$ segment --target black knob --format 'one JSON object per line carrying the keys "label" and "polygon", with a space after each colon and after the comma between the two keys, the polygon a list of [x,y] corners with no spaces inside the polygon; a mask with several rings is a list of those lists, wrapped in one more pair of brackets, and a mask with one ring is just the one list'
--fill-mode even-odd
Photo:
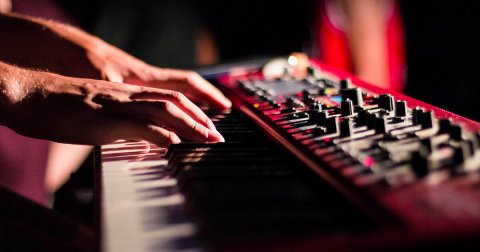
{"label": "black knob", "polygon": [[386,119],[383,117],[379,117],[375,118],[375,133],[377,134],[381,134],[386,133]]}
{"label": "black knob", "polygon": [[366,116],[366,121],[367,129],[373,129],[375,128],[376,120],[376,116],[375,114],[370,112],[371,111],[367,111]]}
{"label": "black knob", "polygon": [[441,119],[438,121],[439,127],[438,134],[450,133],[451,121],[449,119]]}
{"label": "black knob", "polygon": [[422,147],[420,147],[420,149],[412,153],[411,156],[410,164],[413,171],[417,176],[418,177],[423,177],[427,175],[429,171],[429,166],[427,156],[428,158],[428,151],[426,150]]}
{"label": "black knob", "polygon": [[258,96],[259,100],[264,101],[269,101],[272,99],[270,97],[264,94]]}
{"label": "black knob", "polygon": [[383,94],[379,96],[378,104],[379,108],[383,109],[390,112],[394,110],[394,105],[393,100],[394,102],[393,96],[389,94]]}
{"label": "black knob", "polygon": [[349,99],[352,101],[354,106],[363,106],[363,99],[362,92],[360,88],[349,88],[345,89],[342,89],[341,92],[342,97],[342,101]]}
{"label": "black knob", "polygon": [[291,113],[296,112],[296,109],[293,107],[287,107],[281,110],[280,111],[281,114],[287,113]]}
{"label": "black knob", "polygon": [[416,108],[412,110],[412,122],[415,126],[416,125],[420,124],[422,113],[423,115],[423,110],[421,108],[417,107]]}
{"label": "black knob", "polygon": [[286,101],[286,105],[294,107],[302,107],[303,105],[303,103],[298,99],[294,97],[289,97]]}
{"label": "black knob", "polygon": [[407,106],[406,101],[402,101],[398,100],[395,104],[395,116],[401,118],[406,117],[407,115]]}
{"label": "black knob", "polygon": [[358,111],[357,112],[356,122],[357,126],[362,126],[366,125],[367,121],[367,110],[362,109]]}
{"label": "black knob", "polygon": [[346,79],[342,79],[340,82],[340,89],[348,89],[352,88],[352,84],[350,79],[348,78]]}
{"label": "black knob", "polygon": [[310,111],[309,116],[309,123],[311,124],[315,124],[320,126],[324,126],[327,120],[328,116],[328,112],[326,111]]}
{"label": "black knob", "polygon": [[274,101],[270,101],[269,103],[273,108],[277,109],[281,107],[281,105],[279,103]]}
{"label": "black knob", "polygon": [[349,118],[346,119],[341,121],[340,124],[340,137],[348,137],[352,135],[353,135],[353,121]]}
{"label": "black knob", "polygon": [[316,102],[315,98],[311,95],[305,95],[307,96],[303,96],[303,102],[308,105],[312,104],[312,103]]}
{"label": "black knob", "polygon": [[354,112],[353,103],[350,99],[346,99],[346,100],[341,102],[341,115],[344,116],[352,116]]}
{"label": "black knob", "polygon": [[309,118],[309,114],[306,112],[300,112],[298,113],[292,113],[287,115],[287,118],[290,119],[294,119]]}
{"label": "black knob", "polygon": [[325,126],[327,135],[328,134],[337,133],[339,128],[339,118],[335,116],[334,117],[330,117],[326,118]]}
{"label": "black knob", "polygon": [[316,111],[321,112],[322,110],[322,104],[316,101],[314,103],[310,104],[309,108],[311,112],[312,111]]}
{"label": "black knob", "polygon": [[462,130],[461,126],[457,125],[451,125],[450,129],[449,130],[450,138],[454,140],[458,141],[462,140]]}
{"label": "black knob", "polygon": [[420,116],[420,124],[423,130],[424,129],[428,129],[433,127],[433,112],[431,111],[425,111],[427,112],[423,112]]}
{"label": "black knob", "polygon": [[453,161],[452,159],[453,165],[459,165],[463,163],[464,161],[470,157],[472,153],[471,148],[471,147],[468,142],[464,141],[466,142],[461,142],[459,145],[454,148]]}
{"label": "black knob", "polygon": [[434,148],[434,144],[432,142],[431,138],[425,138],[420,141],[421,146],[429,153],[431,153]]}
{"label": "black knob", "polygon": [[302,92],[302,94],[305,98],[305,96],[309,96],[313,94],[309,89],[304,89]]}

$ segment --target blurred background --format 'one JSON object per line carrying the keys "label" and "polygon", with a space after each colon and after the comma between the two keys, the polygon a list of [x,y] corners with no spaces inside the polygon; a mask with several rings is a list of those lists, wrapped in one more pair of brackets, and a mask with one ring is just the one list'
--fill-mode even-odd
{"label": "blurred background", "polygon": [[89,0],[81,1],[51,0],[13,0],[13,10],[58,19],[81,27],[151,64],[163,67],[190,68],[248,59],[289,54],[295,51],[303,51],[332,65],[349,71],[374,84],[406,93],[411,96],[479,121],[479,113],[471,97],[479,91],[479,82],[476,77],[478,64],[480,32],[476,27],[480,20],[477,14],[480,9],[479,1],[406,1],[384,0],[333,0],[265,1],[175,0],[149,1],[143,0]]}
{"label": "blurred background", "polygon": [[[161,67],[193,69],[242,60],[279,56],[302,51],[329,64],[356,74],[363,80],[385,88],[398,91],[423,101],[478,121],[480,117],[479,107],[476,102],[480,89],[479,71],[480,47],[480,31],[477,27],[480,22],[480,1],[460,1],[432,0],[416,1],[374,0],[299,0],[295,1],[255,0],[230,1],[210,0],[161,0],[157,1],[137,0],[13,0],[10,5],[4,3],[1,9],[64,22],[80,27],[151,64]],[[90,204],[92,179],[72,180],[59,191],[72,192],[66,188],[76,187],[75,198],[86,205]],[[31,190],[21,189],[23,195],[45,203],[46,195],[54,193],[54,189],[44,189],[41,194],[30,181]],[[83,208],[58,199],[63,203],[56,208],[72,212],[81,212]],[[41,187],[45,168],[39,167],[40,172],[35,177],[37,187]],[[80,170],[72,176],[85,177]],[[18,164],[26,169],[33,170],[26,164]],[[59,193],[56,199],[68,198]],[[46,143],[38,142],[39,149]],[[37,165],[44,166],[44,160]],[[36,146],[25,143],[32,148]]]}
{"label": "blurred background", "polygon": [[480,20],[477,14],[480,9],[479,1],[430,1],[368,0],[333,0],[265,1],[175,0],[149,1],[143,0],[86,0],[82,1],[54,0],[12,0],[13,11],[58,20],[78,26],[125,50],[151,64],[163,67],[192,68],[247,59],[283,55],[296,51],[303,51],[332,65],[349,71],[374,84],[406,93],[411,96],[465,116],[478,120],[479,114],[470,97],[480,89],[476,76],[478,64],[480,32],[476,27]]}
{"label": "blurred background", "polygon": [[474,96],[479,90],[479,82],[476,77],[478,67],[480,32],[476,27],[480,20],[477,14],[480,9],[479,1],[406,1],[384,0],[315,0],[283,1],[265,0],[261,1],[177,0],[148,1],[144,0],[90,0],[78,1],[56,0],[23,0],[13,2],[13,10],[60,20],[79,26],[151,64],[163,67],[192,68],[242,60],[283,55],[296,51],[302,51],[327,63],[354,73],[364,80],[383,87],[403,92],[421,100],[476,120],[480,119],[478,110],[473,102]]}

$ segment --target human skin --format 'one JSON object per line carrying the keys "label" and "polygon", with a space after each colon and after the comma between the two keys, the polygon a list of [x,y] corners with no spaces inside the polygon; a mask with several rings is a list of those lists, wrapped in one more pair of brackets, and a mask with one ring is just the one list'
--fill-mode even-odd
{"label": "human skin", "polygon": [[349,43],[353,64],[355,67],[355,73],[359,78],[384,88],[389,88],[390,84],[388,73],[388,66],[386,42],[386,34],[387,28],[386,24],[388,9],[388,1],[382,0],[338,0],[341,6],[345,17],[346,33]]}
{"label": "human skin", "polygon": [[[159,68],[149,65],[92,35],[86,33],[74,27],[51,21],[22,16],[0,14],[0,34],[2,38],[0,49],[0,60],[6,62],[1,65],[2,77],[2,116],[1,123],[24,135],[63,142],[95,145],[105,143],[120,138],[149,140],[162,146],[181,141],[179,136],[196,141],[223,141],[222,137],[215,129],[210,119],[181,92],[185,93],[193,100],[206,102],[221,109],[229,108],[232,104],[218,90],[194,72],[181,70]],[[80,124],[97,133],[85,134],[71,131]],[[34,120],[39,126],[31,127],[28,120]],[[78,122],[82,118],[91,122]],[[135,85],[122,84],[119,82],[127,82]],[[89,77],[90,79],[66,77]],[[102,78],[109,81],[101,81],[95,78]],[[105,134],[99,134],[99,129]]]}
{"label": "human skin", "polygon": [[[181,137],[197,141],[224,141],[209,119],[180,92],[197,102],[203,102],[220,109],[227,109],[232,105],[221,92],[194,72],[181,70],[159,68],[149,65],[100,39],[77,28],[56,22],[13,14],[0,14],[0,60],[8,64],[0,64],[1,87],[2,91],[0,113],[0,123],[24,135],[51,140],[50,147],[45,183],[48,192],[53,192],[63,184],[81,163],[91,150],[91,146],[66,144],[70,143],[94,145],[107,143],[118,139],[147,140],[161,146],[179,142]],[[120,84],[121,82],[132,83],[142,87]],[[90,79],[74,79],[65,76],[73,77]],[[101,82],[100,78],[111,82]]]}
{"label": "human skin", "polygon": [[94,36],[74,27],[56,22],[11,14],[0,14],[0,60],[21,67],[42,70],[68,76],[85,78],[102,79],[114,82],[124,82],[139,85],[172,90],[183,92],[192,100],[200,102],[206,102],[220,109],[228,109],[232,103],[217,89],[193,71],[159,68],[148,64],[138,59]]}
{"label": "human skin", "polygon": [[162,146],[180,142],[179,136],[196,141],[223,141],[222,136],[215,130],[212,122],[203,112],[181,93],[175,91],[88,79],[67,77],[51,73],[24,69],[12,66],[4,63],[0,63],[0,84],[1,94],[0,123],[26,136],[67,143],[98,145],[109,143],[118,139],[146,140]]}

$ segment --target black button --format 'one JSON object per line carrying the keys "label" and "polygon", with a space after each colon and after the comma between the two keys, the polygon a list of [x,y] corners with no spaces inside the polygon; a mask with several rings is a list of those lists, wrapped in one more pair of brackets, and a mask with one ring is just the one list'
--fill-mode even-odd
{"label": "black button", "polygon": [[352,101],[355,106],[363,106],[363,98],[362,93],[360,88],[350,88],[346,89],[342,89],[341,92],[342,97],[342,101],[349,99]]}
{"label": "black button", "polygon": [[353,103],[350,99],[346,99],[346,100],[341,102],[341,115],[344,116],[352,116],[354,112]]}
{"label": "black button", "polygon": [[293,107],[288,107],[283,109],[279,112],[282,114],[287,113],[291,113],[296,112],[296,109]]}
{"label": "black button", "polygon": [[381,108],[389,112],[394,110],[393,98],[394,97],[389,94],[383,94],[379,96],[378,104],[379,108]]}
{"label": "black button", "polygon": [[351,119],[347,118],[347,119],[340,122],[340,137],[348,137],[352,135],[353,135],[353,123]]}
{"label": "black button", "polygon": [[407,115],[407,106],[406,101],[402,101],[398,100],[400,101],[396,101],[395,106],[395,116],[400,118],[408,116]]}

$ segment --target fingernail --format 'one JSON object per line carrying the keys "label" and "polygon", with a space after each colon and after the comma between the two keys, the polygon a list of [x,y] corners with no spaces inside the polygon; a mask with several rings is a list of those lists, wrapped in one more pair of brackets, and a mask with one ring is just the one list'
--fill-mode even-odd
{"label": "fingernail", "polygon": [[231,108],[232,104],[232,102],[226,98],[225,98],[223,103],[225,104],[223,105],[227,108]]}
{"label": "fingernail", "polygon": [[215,129],[214,132],[217,133],[220,138],[220,142],[225,142],[225,140],[223,136],[222,136],[220,132]]}
{"label": "fingernail", "polygon": [[210,131],[206,133],[208,134],[207,138],[209,141],[218,142],[225,142],[225,140],[221,134],[219,132],[215,130],[216,131],[208,130]]}
{"label": "fingernail", "polygon": [[176,144],[181,143],[181,139],[177,136],[173,136],[175,137],[172,137],[171,142],[172,140],[172,144]]}

